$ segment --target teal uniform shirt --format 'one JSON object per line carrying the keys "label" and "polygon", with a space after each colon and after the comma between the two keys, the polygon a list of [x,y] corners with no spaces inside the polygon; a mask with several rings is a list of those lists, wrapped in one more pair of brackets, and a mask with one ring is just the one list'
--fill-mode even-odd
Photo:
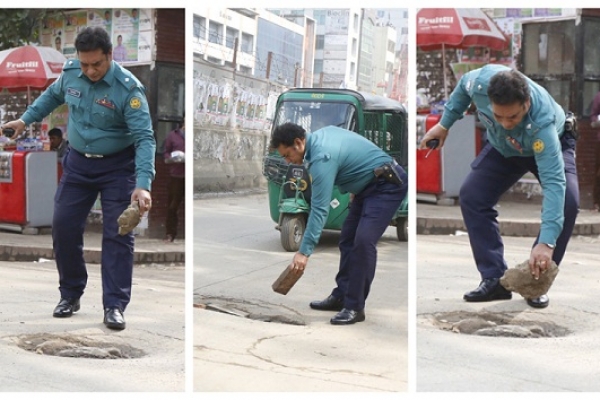
{"label": "teal uniform shirt", "polygon": [[304,159],[311,177],[311,208],[304,236],[300,247],[299,252],[307,256],[311,255],[320,237],[329,213],[334,186],[338,186],[340,192],[358,194],[369,184],[375,180],[374,169],[392,161],[392,157],[386,153],[370,141],[358,134],[338,127],[329,126],[308,134],[306,138]]}
{"label": "teal uniform shirt", "polygon": [[68,139],[71,147],[81,153],[108,155],[116,153],[134,144],[136,151],[135,161],[137,180],[135,187],[150,190],[155,174],[155,154],[156,144],[147,100],[144,92],[145,88],[132,73],[113,61],[105,76],[97,82],[92,82],[82,73],[79,60],[68,60],[65,64],[61,75],[27,110],[21,118],[28,125],[34,122],[39,122],[57,107],[65,103],[69,106]]}
{"label": "teal uniform shirt", "polygon": [[490,64],[482,68],[466,73],[461,79],[446,104],[440,123],[443,127],[448,128],[463,115],[471,103],[476,106],[479,120],[486,126],[488,142],[505,157],[534,157],[537,165],[543,193],[542,218],[539,243],[555,244],[563,228],[566,181],[560,139],[563,133],[565,120],[565,111],[554,100],[546,90],[528,78],[526,78],[529,85],[531,104],[530,110],[518,126],[511,130],[505,130],[494,118],[490,100],[487,95],[488,85],[492,76],[501,71],[510,70],[506,66]]}

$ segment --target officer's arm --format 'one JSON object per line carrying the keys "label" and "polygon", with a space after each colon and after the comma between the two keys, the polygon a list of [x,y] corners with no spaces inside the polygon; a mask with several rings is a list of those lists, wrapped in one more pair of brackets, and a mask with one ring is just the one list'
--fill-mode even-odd
{"label": "officer's arm", "polygon": [[562,230],[564,219],[564,206],[566,186],[565,170],[560,141],[555,130],[554,124],[550,124],[549,126],[539,131],[533,143],[534,154],[539,173],[540,180],[543,192],[542,213],[542,218],[539,242],[555,245],[556,241]]}
{"label": "officer's arm", "polygon": [[310,174],[312,178],[311,188],[312,192],[311,199],[311,207],[305,233],[300,247],[299,252],[307,256],[311,255],[320,238],[324,226],[329,214],[329,209],[334,186],[335,178],[338,168],[337,164],[330,160],[319,160],[311,165]]}
{"label": "officer's arm", "polygon": [[152,123],[146,97],[140,88],[136,88],[129,92],[124,109],[125,120],[129,130],[133,134],[136,151],[135,159],[137,180],[136,187],[150,191],[151,184],[155,176],[155,159],[156,143],[152,127]]}
{"label": "officer's arm", "polygon": [[447,130],[454,124],[456,120],[460,119],[469,107],[472,101],[471,96],[467,90],[467,84],[472,77],[473,71],[462,76],[456,87],[453,91],[444,107],[444,112],[440,121],[440,125]]}
{"label": "officer's arm", "polygon": [[64,103],[63,74],[61,74],[59,78],[54,82],[28,107],[26,112],[22,115],[21,119],[27,126],[34,122],[40,122],[55,109]]}

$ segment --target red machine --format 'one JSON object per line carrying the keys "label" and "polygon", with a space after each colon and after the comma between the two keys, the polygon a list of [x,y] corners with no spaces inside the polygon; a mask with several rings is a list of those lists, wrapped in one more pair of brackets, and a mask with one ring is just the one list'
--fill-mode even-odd
{"label": "red machine", "polygon": [[57,156],[55,151],[1,151],[0,156],[0,229],[10,230],[28,234],[38,234],[38,228],[51,226],[54,206],[54,197],[57,186]]}
{"label": "red machine", "polygon": [[[454,205],[455,199],[459,196],[460,187],[466,176],[470,171],[470,164],[475,157],[480,147],[480,134],[476,127],[475,115],[465,115],[451,127],[444,145],[441,149],[431,151],[427,157],[429,149],[417,149],[416,163],[417,167],[417,200],[433,202],[440,204],[450,203]],[[429,114],[427,115],[417,115],[417,143],[419,143],[427,131],[440,121],[441,114]]]}

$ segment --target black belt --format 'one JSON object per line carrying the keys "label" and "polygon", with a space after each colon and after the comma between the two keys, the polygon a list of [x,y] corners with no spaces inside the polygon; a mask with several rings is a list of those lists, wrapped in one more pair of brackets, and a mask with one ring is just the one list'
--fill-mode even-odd
{"label": "black belt", "polygon": [[389,182],[399,185],[403,185],[402,179],[395,168],[395,167],[399,165],[396,161],[397,160],[393,160],[389,163],[385,164],[382,166],[374,169],[375,180],[381,178]]}
{"label": "black belt", "polygon": [[110,158],[121,155],[125,152],[130,150],[133,149],[133,145],[131,145],[126,148],[115,153],[110,154],[106,155],[99,154],[85,153],[79,151],[71,147],[72,150],[76,152],[83,157],[90,159],[103,159]]}

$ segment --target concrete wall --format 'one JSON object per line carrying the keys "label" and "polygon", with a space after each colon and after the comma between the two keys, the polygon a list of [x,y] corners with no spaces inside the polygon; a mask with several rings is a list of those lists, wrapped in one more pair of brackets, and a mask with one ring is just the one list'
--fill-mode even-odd
{"label": "concrete wall", "polygon": [[271,125],[277,97],[286,88],[271,82],[241,74],[235,75],[231,68],[220,66],[196,59],[194,65],[193,163],[194,161],[193,189],[196,196],[212,193],[237,192],[266,189],[266,180],[262,174],[262,160],[267,151]]}
{"label": "concrete wall", "polygon": [[262,159],[267,150],[269,135],[269,131],[258,131],[230,129],[222,126],[198,125],[194,127],[194,193],[213,193],[246,191],[266,188],[266,181],[262,174]]}

